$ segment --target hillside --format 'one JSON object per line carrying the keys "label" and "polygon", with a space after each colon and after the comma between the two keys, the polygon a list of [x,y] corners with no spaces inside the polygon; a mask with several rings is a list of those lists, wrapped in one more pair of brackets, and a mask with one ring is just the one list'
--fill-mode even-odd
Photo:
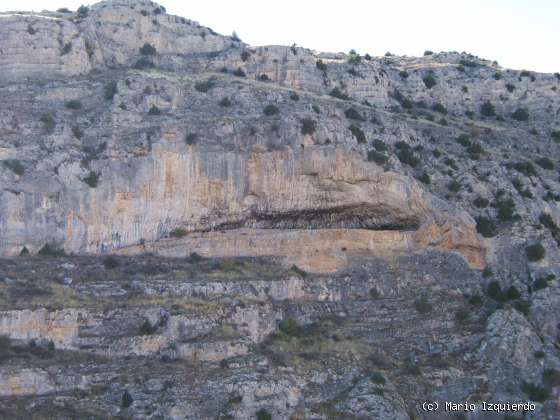
{"label": "hillside", "polygon": [[268,419],[455,418],[455,413],[421,411],[423,401],[534,401],[536,409],[523,418],[558,418],[560,379],[560,210],[560,75],[511,70],[464,52],[427,53],[422,58],[315,52],[298,46],[249,46],[235,36],[222,36],[196,22],[167,14],[164,7],[145,0],[110,0],[76,11],[0,13],[0,286],[0,359],[0,413],[7,418],[251,418]]}

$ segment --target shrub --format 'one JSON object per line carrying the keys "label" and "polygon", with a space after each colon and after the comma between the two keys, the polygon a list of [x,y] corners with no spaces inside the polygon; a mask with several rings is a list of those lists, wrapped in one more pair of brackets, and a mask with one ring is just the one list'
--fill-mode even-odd
{"label": "shrub", "polygon": [[527,176],[529,176],[533,175],[533,176],[537,175],[537,173],[534,167],[531,162],[525,161],[521,161],[514,164],[513,168],[519,172]]}
{"label": "shrub", "polygon": [[351,107],[345,111],[345,116],[349,119],[355,120],[358,121],[365,121],[365,119],[355,108]]}
{"label": "shrub", "polygon": [[64,251],[55,247],[55,246],[51,245],[47,243],[38,251],[38,255],[48,257],[60,257],[65,255]]}
{"label": "shrub", "polygon": [[258,76],[258,79],[261,81],[270,81],[270,79],[268,75],[266,74],[262,74]]}
{"label": "shrub", "polygon": [[469,138],[466,134],[462,134],[457,138],[457,142],[465,148],[471,146],[472,143],[471,142]]}
{"label": "shrub", "polygon": [[43,114],[40,118],[40,122],[42,122],[47,130],[51,132],[52,132],[56,125],[56,122],[52,116],[48,114]]}
{"label": "shrub", "polygon": [[149,43],[146,43],[141,47],[139,49],[140,54],[144,56],[148,56],[155,55],[156,53],[156,48]]}
{"label": "shrub", "polygon": [[439,103],[435,103],[432,107],[433,110],[440,113],[445,114],[447,114],[447,111],[443,104]]}
{"label": "shrub", "polygon": [[84,178],[81,180],[90,186],[92,188],[96,188],[98,184],[100,176],[98,172],[90,171],[88,175]]}
{"label": "shrub", "polygon": [[266,409],[262,408],[256,412],[256,416],[257,420],[271,420],[272,418],[272,416]]}
{"label": "shrub", "polygon": [[502,73],[499,71],[497,71],[493,74],[493,78],[496,80],[498,80],[502,79]]}
{"label": "shrub", "polygon": [[519,291],[518,290],[515,286],[510,286],[507,291],[506,294],[507,300],[516,300],[520,298],[521,296]]}
{"label": "shrub", "polygon": [[521,390],[528,396],[530,400],[538,402],[542,402],[546,401],[549,397],[549,392],[542,387],[528,382],[524,382],[521,386]]}
{"label": "shrub", "polygon": [[415,308],[419,313],[424,315],[430,313],[432,310],[432,305],[425,296],[416,300],[414,304]]}
{"label": "shrub", "polygon": [[210,79],[209,79],[205,81],[200,81],[195,83],[195,89],[201,93],[205,93],[209,91],[210,89],[214,87],[214,80]]}
{"label": "shrub", "polygon": [[78,100],[71,100],[66,102],[65,103],[65,107],[69,109],[76,110],[78,110],[82,108],[82,103]]}
{"label": "shrub", "polygon": [[535,162],[544,169],[551,170],[555,169],[554,168],[554,162],[550,159],[547,157],[544,157],[537,159]]}
{"label": "shrub", "polygon": [[297,321],[291,318],[290,318],[280,321],[278,325],[280,331],[287,335],[294,336],[298,336],[301,332],[301,328]]}
{"label": "shrub", "polygon": [[327,66],[320,58],[316,63],[316,68],[323,72],[326,72],[327,70]]}
{"label": "shrub", "polygon": [[131,406],[132,405],[134,401],[131,395],[128,390],[125,390],[122,396],[121,401],[121,405],[123,408],[127,408]]}
{"label": "shrub", "polygon": [[242,61],[247,62],[251,55],[247,50],[245,50],[241,53],[241,57]]}
{"label": "shrub", "polygon": [[154,334],[157,330],[157,325],[153,325],[147,320],[145,320],[140,327],[139,333],[142,335],[150,335]]}
{"label": "shrub", "polygon": [[480,110],[481,115],[482,115],[486,117],[491,117],[496,115],[494,106],[493,105],[490,101],[486,101],[481,105]]}
{"label": "shrub", "polygon": [[436,158],[442,157],[441,156],[441,152],[438,148],[432,150],[432,155]]}
{"label": "shrub", "polygon": [[374,150],[370,150],[367,155],[368,159],[368,161],[372,161],[378,164],[384,164],[388,161],[388,157],[384,154],[376,151]]}
{"label": "shrub", "polygon": [[172,238],[181,238],[187,235],[187,231],[183,228],[175,228],[170,231],[169,236]]}
{"label": "shrub", "polygon": [[428,173],[427,172],[423,172],[418,178],[421,182],[427,185],[431,184],[431,179]]}
{"label": "shrub", "polygon": [[482,197],[478,196],[473,202],[474,205],[479,208],[486,208],[489,204],[489,200],[486,199]]}
{"label": "shrub", "polygon": [[502,221],[508,221],[512,220],[515,208],[515,204],[511,198],[507,199],[496,201],[496,204],[498,219]]}
{"label": "shrub", "polygon": [[161,110],[155,105],[151,105],[151,106],[148,112],[149,115],[156,116],[161,114]]}
{"label": "shrub", "polygon": [[513,84],[509,83],[508,82],[505,86],[509,93],[511,93],[515,90],[515,86]]}
{"label": "shrub", "polygon": [[313,104],[312,107],[313,111],[317,114],[321,114],[321,110],[317,105]]}
{"label": "shrub", "polygon": [[403,79],[407,79],[409,75],[407,71],[403,70],[402,70],[399,72],[399,76]]}
{"label": "shrub", "polygon": [[229,98],[225,97],[223,98],[222,98],[218,104],[223,107],[230,107],[232,104],[231,100]]}
{"label": "shrub", "polygon": [[375,383],[380,385],[384,385],[386,383],[386,379],[384,377],[380,372],[376,371],[370,375],[370,377],[371,381]]}
{"label": "shrub", "polygon": [[503,296],[500,284],[498,281],[494,280],[489,283],[487,287],[487,295],[491,298],[495,300],[502,300],[502,296]]}
{"label": "shrub", "polygon": [[316,122],[313,120],[309,118],[305,118],[301,120],[302,125],[301,128],[301,133],[304,135],[311,135],[315,132],[316,128]]}
{"label": "shrub", "polygon": [[479,295],[475,294],[469,298],[469,303],[474,306],[478,306],[482,305],[483,301],[483,300]]}
{"label": "shrub", "polygon": [[455,320],[456,318],[457,322],[462,323],[466,322],[469,318],[469,312],[465,309],[460,309],[455,312]]}
{"label": "shrub", "polygon": [[246,77],[246,73],[244,71],[241,67],[238,67],[233,73],[234,76],[241,77]]}
{"label": "shrub", "polygon": [[525,250],[526,252],[527,257],[529,261],[534,262],[541,260],[544,258],[546,253],[544,247],[539,243],[527,246]]}
{"label": "shrub", "polygon": [[518,121],[527,121],[529,118],[529,113],[527,109],[525,108],[517,108],[513,114],[512,113],[512,118]]}
{"label": "shrub", "polygon": [[481,216],[476,219],[477,224],[476,226],[477,232],[481,234],[483,237],[488,238],[494,237],[496,234],[496,226],[494,222],[490,219],[483,216]]}
{"label": "shrub", "polygon": [[419,164],[420,160],[419,160],[411,149],[407,148],[399,150],[397,156],[401,162],[410,165],[411,167],[415,167]]}
{"label": "shrub", "polygon": [[350,99],[348,95],[342,91],[337,86],[330,91],[329,95],[336,98],[344,100],[348,100]]}
{"label": "shrub", "polygon": [[2,165],[7,169],[11,170],[15,175],[21,176],[23,175],[25,171],[25,167],[24,166],[19,160],[13,159],[2,160]]}
{"label": "shrub", "polygon": [[456,180],[451,180],[447,185],[448,190],[455,193],[459,192],[461,188],[461,184]]}
{"label": "shrub", "polygon": [[108,256],[104,258],[102,262],[105,268],[108,269],[112,269],[116,268],[120,265],[118,260],[116,257],[112,256]]}
{"label": "shrub", "polygon": [[295,92],[290,92],[290,99],[294,101],[299,101],[299,95]]}
{"label": "shrub", "polygon": [[436,85],[437,83],[436,79],[432,76],[434,75],[429,74],[423,78],[423,81],[426,87],[426,88],[430,89]]}
{"label": "shrub", "polygon": [[541,277],[534,281],[533,286],[534,291],[543,289],[549,286],[549,281],[554,279],[556,277],[552,274],[549,275],[545,277]]}
{"label": "shrub", "polygon": [[386,144],[382,141],[378,139],[376,139],[372,141],[372,146],[378,151],[386,151],[387,149],[387,148]]}
{"label": "shrub", "polygon": [[117,81],[112,81],[105,85],[104,92],[104,96],[106,100],[113,100],[114,96],[118,93]]}
{"label": "shrub", "polygon": [[89,8],[83,5],[81,5],[77,10],[76,14],[79,19],[83,19],[88,17],[87,16],[89,15]]}
{"label": "shrub", "polygon": [[241,42],[241,40],[238,35],[235,31],[233,31],[231,37],[232,40],[237,42]]}
{"label": "shrub", "polygon": [[187,145],[192,145],[196,143],[197,135],[196,133],[187,133],[185,136],[185,141]]}
{"label": "shrub", "polygon": [[66,42],[68,43],[65,43],[62,49],[61,54],[61,55],[65,55],[69,53],[72,49],[72,45],[71,42]]}
{"label": "shrub", "polygon": [[359,144],[362,144],[367,142],[365,134],[362,129],[358,126],[354,124],[353,124],[348,127],[348,128],[356,139]]}
{"label": "shrub", "polygon": [[302,278],[308,277],[306,272],[295,265],[293,265],[290,270],[298,276]]}
{"label": "shrub", "polygon": [[60,13],[71,13],[71,12],[68,8],[64,7],[65,8],[61,8],[57,9],[57,12]]}
{"label": "shrub", "polygon": [[429,50],[427,50],[424,52],[424,56],[426,56],[433,55],[433,51]]}
{"label": "shrub", "polygon": [[556,142],[560,142],[560,131],[552,131],[551,134],[551,138]]}
{"label": "shrub", "polygon": [[270,116],[275,115],[279,113],[279,109],[276,105],[272,104],[268,104],[263,110],[263,112],[266,116]]}

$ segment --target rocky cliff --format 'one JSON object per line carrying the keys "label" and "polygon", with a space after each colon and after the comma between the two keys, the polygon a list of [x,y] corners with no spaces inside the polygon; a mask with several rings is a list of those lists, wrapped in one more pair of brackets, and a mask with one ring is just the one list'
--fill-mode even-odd
{"label": "rocky cliff", "polygon": [[553,418],[560,379],[558,294],[559,244],[560,75],[510,70],[466,53],[427,53],[421,58],[314,52],[297,46],[248,46],[235,36],[224,36],[185,18],[168,15],[162,6],[143,0],[111,0],[72,12],[0,13],[0,261],[0,335],[8,337],[0,345],[3,362],[0,366],[0,411],[18,417],[37,404],[47,418],[126,416],[133,418],[250,418],[260,411],[261,418],[432,418],[420,408],[422,400],[537,401],[536,418]]}

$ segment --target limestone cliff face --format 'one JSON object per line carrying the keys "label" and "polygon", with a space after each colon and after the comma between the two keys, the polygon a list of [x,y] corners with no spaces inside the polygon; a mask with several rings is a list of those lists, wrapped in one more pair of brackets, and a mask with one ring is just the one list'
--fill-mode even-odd
{"label": "limestone cliff face", "polygon": [[[364,229],[387,247],[368,247],[370,254],[391,254],[395,249],[418,250],[434,247],[461,253],[473,267],[484,267],[486,259],[483,243],[476,234],[471,204],[476,195],[488,196],[510,163],[494,162],[486,157],[500,152],[501,145],[488,138],[492,128],[483,122],[462,127],[461,114],[476,109],[486,99],[496,102],[496,112],[507,115],[520,105],[530,108],[534,120],[543,124],[542,133],[555,130],[547,117],[555,103],[555,75],[523,75],[514,90],[507,88],[512,100],[506,100],[502,91],[518,77],[490,62],[449,52],[416,59],[392,57],[376,58],[342,54],[315,53],[304,48],[274,46],[250,47],[231,37],[225,37],[184,18],[168,15],[160,5],[146,1],[114,1],[99,2],[83,14],[48,13],[0,15],[0,90],[6,101],[0,105],[0,159],[4,162],[0,175],[0,253],[15,256],[25,248],[34,254],[47,244],[75,253],[141,252],[147,249],[178,255],[209,248],[201,240],[208,231],[226,232],[228,244],[240,229],[255,229],[249,236],[264,239],[272,230],[298,240],[301,230],[333,238],[324,253],[332,256],[342,240],[355,240],[355,229]],[[431,149],[444,147],[466,131],[489,149],[470,156],[484,156],[485,180],[475,169],[456,162],[453,146],[441,160]],[[446,189],[455,178],[470,186],[467,192],[450,197]],[[277,248],[237,248],[241,256],[280,252]],[[494,131],[517,139],[524,132],[504,125]],[[196,243],[169,238],[171,233],[197,233]],[[321,265],[337,268],[345,258],[333,257],[330,264],[321,258]],[[409,239],[394,248],[393,233]],[[433,179],[431,186],[415,181],[425,175]],[[426,87],[426,76],[434,78],[435,85]],[[222,240],[209,233],[209,244]],[[296,245],[289,253],[304,255]],[[13,171],[14,160],[25,168]],[[289,261],[301,260],[282,253]],[[215,255],[232,253],[216,249]],[[145,44],[153,49],[140,52]],[[475,70],[484,83],[473,77]],[[406,159],[416,154],[422,159]]]}

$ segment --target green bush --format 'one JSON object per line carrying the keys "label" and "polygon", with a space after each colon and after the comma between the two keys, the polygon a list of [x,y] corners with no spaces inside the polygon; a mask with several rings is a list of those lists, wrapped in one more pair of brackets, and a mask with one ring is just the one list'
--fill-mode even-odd
{"label": "green bush", "polygon": [[230,99],[226,97],[223,97],[218,104],[222,107],[229,107],[233,104],[232,103]]}
{"label": "green bush", "polygon": [[337,86],[330,91],[329,95],[336,98],[344,100],[348,100],[350,99],[348,95],[341,90]]}
{"label": "green bush", "polygon": [[498,281],[494,280],[489,283],[487,287],[487,295],[491,298],[497,301],[501,301],[503,297],[503,295],[500,284]]}
{"label": "green bush", "polygon": [[271,80],[267,74],[262,74],[258,76],[258,78],[259,80],[264,82],[269,81]]}
{"label": "green bush", "polygon": [[266,116],[270,116],[278,114],[280,110],[279,109],[276,105],[272,104],[268,104],[263,110],[263,112]]}
{"label": "green bush", "polygon": [[89,9],[87,6],[81,5],[77,10],[76,14],[79,20],[80,19],[86,19],[89,14]]}
{"label": "green bush", "polygon": [[426,87],[426,88],[430,89],[436,85],[437,83],[436,79],[430,74],[429,74],[423,78],[423,81]]}
{"label": "green bush", "polygon": [[0,364],[5,361],[9,359],[11,355],[11,343],[10,338],[4,335],[0,335]]}
{"label": "green bush", "polygon": [[482,197],[478,196],[473,202],[474,205],[479,208],[486,208],[489,204],[489,200],[486,199]]}
{"label": "green bush", "polygon": [[516,300],[520,298],[521,297],[520,293],[516,287],[514,286],[510,286],[506,292],[507,301],[508,300]]}
{"label": "green bush", "polygon": [[433,51],[429,50],[427,50],[424,52],[424,56],[426,56],[433,55]]}
{"label": "green bush", "polygon": [[465,309],[460,309],[455,312],[455,318],[458,323],[464,323],[468,320],[470,315],[468,311]]}
{"label": "green bush", "polygon": [[528,382],[524,382],[521,386],[521,390],[528,396],[530,400],[538,402],[542,402],[546,401],[549,397],[549,392],[542,387]]}
{"label": "green bush", "polygon": [[245,50],[241,53],[241,57],[242,61],[247,62],[251,55],[249,51]]}
{"label": "green bush", "polygon": [[139,332],[142,335],[150,335],[154,334],[157,330],[157,325],[153,325],[147,320],[145,320],[140,327]]}
{"label": "green bush", "polygon": [[486,117],[491,117],[496,115],[494,106],[490,101],[486,101],[481,105],[480,110],[481,115],[482,115]]}
{"label": "green bush", "polygon": [[307,273],[306,272],[295,265],[293,265],[290,269],[291,271],[301,278],[305,278],[307,277]]}
{"label": "green bush", "polygon": [[533,290],[537,291],[548,287],[549,285],[549,281],[556,279],[554,274],[550,274],[547,276],[538,278],[538,279],[534,281],[533,286]]}
{"label": "green bush", "polygon": [[526,247],[525,252],[526,250],[526,255],[529,261],[534,262],[541,260],[545,257],[546,252],[544,247],[539,243],[531,245],[530,245]]}
{"label": "green bush", "polygon": [[387,146],[383,141],[378,139],[374,139],[372,142],[372,146],[378,151],[382,152],[387,150]]}
{"label": "green bush", "polygon": [[90,171],[86,177],[82,179],[82,181],[89,185],[92,188],[96,188],[98,184],[100,177],[99,173],[92,171]]}
{"label": "green bush", "polygon": [[61,54],[61,55],[65,55],[69,53],[72,49],[72,43],[70,42],[66,42],[68,43],[65,43],[62,49]]}
{"label": "green bush", "polygon": [[65,107],[69,109],[76,110],[78,110],[82,108],[82,103],[78,100],[70,100],[65,103]]}
{"label": "green bush", "polygon": [[359,144],[362,144],[367,142],[365,134],[362,129],[358,126],[354,124],[353,124],[348,127],[348,128],[356,139]]}
{"label": "green bush", "polygon": [[421,182],[427,185],[431,184],[431,179],[428,173],[427,172],[423,172],[418,178]]}
{"label": "green bush", "polygon": [[142,57],[135,62],[133,66],[134,69],[138,70],[142,70],[155,67],[153,62],[150,58],[145,56],[146,57]]}
{"label": "green bush", "polygon": [[186,229],[182,228],[175,228],[170,231],[169,236],[172,238],[181,238],[187,235],[187,233]]}
{"label": "green bush", "polygon": [[114,97],[118,92],[118,88],[117,83],[116,81],[110,81],[104,88],[104,96],[106,100],[112,101]]}
{"label": "green bush", "polygon": [[552,131],[551,134],[551,138],[556,142],[560,142],[560,131]]}
{"label": "green bush", "polygon": [[547,157],[544,157],[537,159],[535,162],[544,169],[549,170],[553,170],[554,168],[554,162],[550,159]]}
{"label": "green bush", "polygon": [[297,321],[291,318],[281,320],[278,325],[280,331],[287,335],[292,336],[296,336],[300,335],[301,331],[301,328]]}
{"label": "green bush", "polygon": [[234,76],[241,77],[246,77],[246,73],[244,71],[241,67],[238,67],[233,73]]}
{"label": "green bush", "polygon": [[119,260],[115,257],[110,255],[105,257],[102,262],[105,268],[108,269],[112,269],[116,268],[120,265]]}
{"label": "green bush", "polygon": [[148,43],[143,43],[145,44],[141,47],[140,47],[139,51],[141,55],[148,56],[155,55],[156,53],[156,48],[150,44]]}
{"label": "green bush", "polygon": [[477,232],[481,234],[483,237],[490,238],[496,236],[496,226],[494,222],[490,219],[483,216],[479,216],[476,220],[477,225],[476,226]]}
{"label": "green bush", "polygon": [[388,157],[384,154],[371,149],[368,153],[367,158],[368,156],[368,161],[372,161],[380,165],[384,164],[388,161]]}
{"label": "green bush", "polygon": [[196,143],[197,137],[198,137],[196,133],[187,133],[185,136],[185,141],[187,145],[192,145]]}
{"label": "green bush", "polygon": [[370,376],[371,381],[375,383],[380,385],[384,385],[386,383],[386,379],[385,378],[380,372],[376,371],[374,371]]}
{"label": "green bush", "polygon": [[40,118],[40,120],[44,125],[47,130],[51,132],[53,131],[56,125],[56,122],[52,116],[48,114],[43,114]]}
{"label": "green bush", "polygon": [[515,204],[511,198],[499,200],[496,203],[498,219],[502,221],[509,221],[513,219],[514,212],[515,208]]}
{"label": "green bush", "polygon": [[161,110],[155,105],[151,105],[151,106],[148,112],[149,115],[156,116],[161,114]]}
{"label": "green bush", "polygon": [[409,75],[407,71],[403,70],[402,70],[399,72],[399,76],[403,79],[407,79]]}
{"label": "green bush", "polygon": [[199,81],[195,83],[195,89],[201,93],[205,93],[209,91],[209,90],[213,88],[215,83],[213,79],[209,79],[204,81]]}
{"label": "green bush", "polygon": [[471,146],[472,144],[469,138],[466,134],[462,134],[457,138],[457,142],[465,148]]}
{"label": "green bush", "polygon": [[438,102],[439,103],[435,103],[432,107],[433,110],[442,114],[447,114],[447,111],[445,107],[442,103]]}
{"label": "green bush", "polygon": [[345,112],[345,116],[349,119],[355,120],[358,121],[365,121],[365,119],[355,108],[351,107],[352,108],[348,108]]}
{"label": "green bush", "polygon": [[320,58],[316,63],[316,68],[322,71],[322,72],[326,72],[327,70],[327,66]]}
{"label": "green bush", "polygon": [[424,315],[430,313],[432,310],[432,305],[428,300],[426,297],[422,297],[418,299],[417,299],[414,304],[415,308],[419,313]]}
{"label": "green bush", "polygon": [[527,109],[525,108],[517,108],[513,114],[512,113],[512,118],[518,121],[527,121],[529,118],[529,113]]}
{"label": "green bush", "polygon": [[64,251],[61,249],[57,248],[54,246],[47,243],[38,251],[38,255],[42,256],[51,257],[60,257],[65,255]]}
{"label": "green bush", "polygon": [[537,172],[531,162],[525,161],[521,161],[514,164],[513,168],[519,172],[527,176],[536,176]]}
{"label": "green bush", "polygon": [[134,401],[131,395],[128,391],[129,390],[125,390],[122,396],[121,401],[121,407],[126,408],[130,407],[133,403]]}
{"label": "green bush", "polygon": [[398,152],[397,156],[401,162],[410,165],[411,167],[415,167],[419,164],[420,160],[419,159],[414,153],[411,149],[405,148],[407,149],[402,149]]}
{"label": "green bush", "polygon": [[447,185],[448,190],[455,193],[459,192],[462,186],[457,180],[451,180]]}
{"label": "green bush", "polygon": [[515,90],[515,86],[512,84],[511,83],[507,83],[505,86],[509,93],[511,93]]}
{"label": "green bush", "polygon": [[296,92],[290,92],[290,99],[294,101],[299,101],[300,97],[299,96]]}
{"label": "green bush", "polygon": [[8,159],[2,161],[2,165],[7,169],[11,170],[15,175],[21,176],[23,175],[25,171],[25,167],[24,166],[19,160],[15,159]]}
{"label": "green bush", "polygon": [[305,118],[301,120],[302,127],[301,125],[301,133],[304,135],[312,135],[316,130],[316,122],[313,120],[309,118]]}
{"label": "green bush", "polygon": [[500,71],[496,71],[493,76],[494,79],[497,80],[498,80],[502,79],[502,75],[503,76],[501,72]]}
{"label": "green bush", "polygon": [[271,420],[272,418],[272,416],[266,409],[262,408],[256,412],[256,416],[257,420]]}

